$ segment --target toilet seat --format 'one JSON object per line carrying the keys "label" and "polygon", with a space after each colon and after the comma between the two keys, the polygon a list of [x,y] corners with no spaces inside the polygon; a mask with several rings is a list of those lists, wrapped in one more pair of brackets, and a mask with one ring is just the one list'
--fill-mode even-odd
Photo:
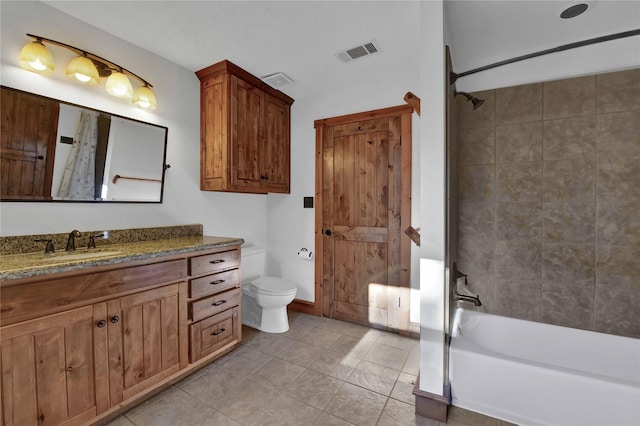
{"label": "toilet seat", "polygon": [[271,277],[267,276],[254,281],[249,284],[250,290],[256,293],[265,295],[282,296],[288,295],[297,291],[297,287],[296,284],[281,278]]}

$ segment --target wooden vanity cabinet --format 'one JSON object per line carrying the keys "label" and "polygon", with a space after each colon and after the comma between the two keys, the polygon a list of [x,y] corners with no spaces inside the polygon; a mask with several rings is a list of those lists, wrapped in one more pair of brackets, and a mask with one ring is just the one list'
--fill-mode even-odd
{"label": "wooden vanity cabinet", "polygon": [[274,192],[290,193],[290,109],[293,99],[228,61],[223,61],[196,72],[201,82],[201,190],[260,193]]}
{"label": "wooden vanity cabinet", "polygon": [[96,344],[94,333],[96,319],[92,305],[41,318],[23,322],[2,328],[1,362],[2,366],[2,425],[56,425],[65,423],[74,424],[86,423],[106,408],[106,404],[96,397],[96,371],[107,360],[93,350]]}
{"label": "wooden vanity cabinet", "polygon": [[[90,424],[112,416],[145,398],[149,393],[185,376],[232,349],[241,340],[240,305],[240,246],[231,246],[155,260],[150,264],[112,266],[2,283],[0,343],[0,378],[1,425],[64,425]],[[193,305],[207,301],[196,317],[192,315]]]}
{"label": "wooden vanity cabinet", "polygon": [[241,341],[241,300],[240,247],[235,247],[228,250],[206,255],[193,257],[189,259],[190,278],[189,283],[189,310],[190,361],[195,362],[219,350],[232,343]]}

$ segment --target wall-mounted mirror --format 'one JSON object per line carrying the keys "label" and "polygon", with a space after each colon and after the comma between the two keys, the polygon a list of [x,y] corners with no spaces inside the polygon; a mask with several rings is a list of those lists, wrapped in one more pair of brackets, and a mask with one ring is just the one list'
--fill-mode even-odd
{"label": "wall-mounted mirror", "polygon": [[1,98],[0,169],[0,201],[115,202],[139,202],[162,203],[166,164],[167,128],[2,86]]}

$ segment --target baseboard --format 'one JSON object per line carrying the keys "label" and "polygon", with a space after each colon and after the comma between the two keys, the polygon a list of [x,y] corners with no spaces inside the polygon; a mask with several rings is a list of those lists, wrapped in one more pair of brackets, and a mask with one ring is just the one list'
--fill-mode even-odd
{"label": "baseboard", "polygon": [[319,312],[316,312],[316,307],[315,303],[298,299],[293,299],[295,300],[288,305],[288,310],[290,310],[304,313],[317,316],[321,316]]}
{"label": "baseboard", "polygon": [[423,391],[419,389],[419,381],[420,377],[419,374],[414,387],[413,393],[415,396],[415,413],[418,415],[441,422],[446,423],[449,403],[449,399],[445,388],[445,396]]}

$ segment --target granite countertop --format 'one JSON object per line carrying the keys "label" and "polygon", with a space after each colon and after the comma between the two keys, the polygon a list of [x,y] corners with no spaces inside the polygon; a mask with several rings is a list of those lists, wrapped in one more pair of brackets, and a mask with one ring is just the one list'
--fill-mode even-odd
{"label": "granite countertop", "polygon": [[50,254],[43,254],[45,252],[4,255],[0,258],[0,280],[4,281],[82,269],[154,258],[182,253],[191,252],[242,244],[244,240],[240,238],[232,238],[208,236],[189,236],[191,237],[173,238],[117,244],[102,245],[94,249],[78,249],[72,252],[57,251]]}

